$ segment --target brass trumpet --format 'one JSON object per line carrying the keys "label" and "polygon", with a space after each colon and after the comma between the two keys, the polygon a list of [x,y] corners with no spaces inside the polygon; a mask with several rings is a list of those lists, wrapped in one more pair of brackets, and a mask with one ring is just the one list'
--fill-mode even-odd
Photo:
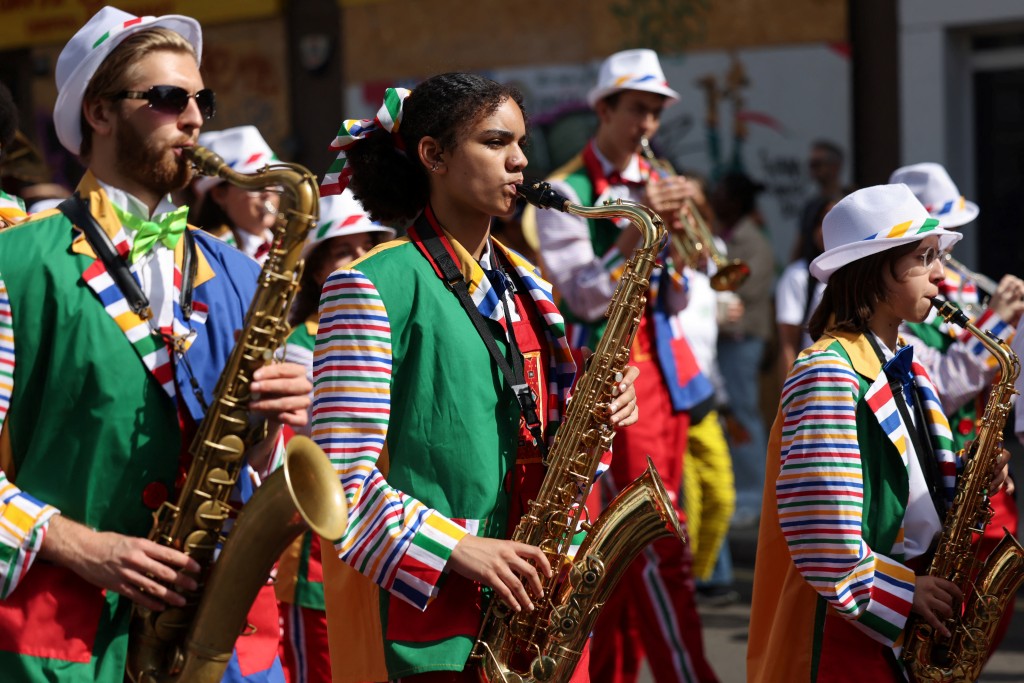
{"label": "brass trumpet", "polygon": [[[687,197],[679,215],[687,234],[685,239],[676,231],[669,231],[669,235],[675,248],[686,257],[690,266],[696,268],[703,253],[716,265],[716,272],[709,277],[712,288],[717,291],[734,291],[741,286],[750,274],[750,267],[740,259],[728,259],[717,249],[710,229],[696,204],[691,198]],[[669,177],[678,175],[669,162],[656,157],[647,138],[641,139],[641,152],[648,161],[663,174]]]}
{"label": "brass trumpet", "polygon": [[998,283],[984,275],[971,270],[951,255],[947,253],[944,257],[945,263],[957,271],[966,279],[974,282],[977,287],[988,296],[992,296],[996,290]]}

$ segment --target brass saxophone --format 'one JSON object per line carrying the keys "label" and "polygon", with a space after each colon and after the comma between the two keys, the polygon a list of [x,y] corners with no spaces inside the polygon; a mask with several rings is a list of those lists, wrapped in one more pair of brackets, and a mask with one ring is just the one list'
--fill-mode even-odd
{"label": "brass saxophone", "polygon": [[[915,618],[909,623],[902,658],[912,681],[948,682],[977,680],[986,661],[993,635],[1006,609],[1024,581],[1024,547],[1008,532],[986,560],[980,561],[971,550],[972,535],[982,532],[993,517],[987,488],[1001,450],[1003,428],[1016,393],[1014,385],[1021,369],[1018,358],[1005,342],[973,325],[954,304],[935,298],[931,301],[944,319],[965,329],[985,345],[1000,364],[1000,377],[993,387],[981,420],[977,436],[967,455],[965,467],[959,477],[953,503],[946,516],[942,533],[928,574],[951,580],[963,591],[965,598],[962,613],[951,618],[946,624],[953,637],[947,639],[939,635],[931,626]],[[977,578],[971,578],[980,566]]]}
{"label": "brass saxophone", "polygon": [[[553,570],[551,579],[543,579],[544,591],[533,612],[512,613],[500,600],[490,602],[470,660],[478,662],[481,681],[522,683],[567,681],[574,671],[601,607],[633,558],[652,540],[671,535],[686,543],[686,537],[658,473],[650,463],[645,473],[625,488],[592,525],[580,519],[602,455],[610,448],[615,431],[604,422],[614,387],[628,363],[630,349],[645,308],[649,279],[666,232],[659,216],[645,206],[620,200],[601,207],[585,207],[571,203],[542,182],[518,187],[520,195],[540,208],[553,208],[586,217],[625,217],[643,233],[643,243],[629,259],[607,311],[608,325],[583,375],[579,380],[546,461],[547,471],[537,496],[515,529],[512,540],[539,546],[545,553]],[[573,559],[569,559],[571,540],[578,527],[589,533]]]}
{"label": "brass saxophone", "polygon": [[232,510],[228,500],[235,482],[242,473],[245,452],[263,438],[262,429],[250,427],[248,387],[254,371],[269,362],[288,333],[287,316],[303,269],[300,254],[306,235],[318,219],[318,191],[315,177],[301,165],[276,164],[252,175],[236,174],[218,155],[199,146],[185,151],[201,173],[217,176],[247,190],[279,185],[284,188],[270,253],[259,276],[258,286],[235,347],[218,381],[214,397],[191,446],[193,461],[176,504],[165,503],[155,514],[150,539],[186,553],[200,564],[199,590],[185,596],[188,604],[155,612],[135,605],[130,628],[127,674],[134,683],[182,682],[215,683],[220,681],[252,603],[278,557],[297,536],[308,528],[331,540],[341,537],[348,522],[345,498],[339,479],[324,452],[306,437],[291,439],[283,468],[268,477],[241,511],[215,564],[215,551],[223,539],[222,529]]}

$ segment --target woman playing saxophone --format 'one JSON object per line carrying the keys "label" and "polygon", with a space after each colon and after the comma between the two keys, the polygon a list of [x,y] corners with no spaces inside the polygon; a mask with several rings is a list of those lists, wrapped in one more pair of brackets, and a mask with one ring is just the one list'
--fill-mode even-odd
{"label": "woman playing saxophone", "polygon": [[[519,92],[475,75],[454,73],[431,77],[411,91],[389,89],[375,120],[345,122],[334,144],[340,155],[324,181],[322,193],[340,192],[347,183],[373,219],[408,227],[406,238],[378,245],[369,255],[334,273],[324,284],[314,359],[315,402],[311,434],[333,460],[345,486],[350,510],[349,532],[324,557],[331,649],[346,655],[334,668],[335,680],[430,679],[442,672],[457,672],[445,680],[475,680],[478,672],[466,666],[488,600],[500,601],[515,613],[533,611],[543,583],[555,570],[539,547],[507,540],[544,475],[545,452],[562,417],[574,367],[549,287],[529,264],[489,236],[491,217],[512,213],[523,177],[525,128]],[[636,421],[633,369],[615,383],[606,419],[615,429]]]}

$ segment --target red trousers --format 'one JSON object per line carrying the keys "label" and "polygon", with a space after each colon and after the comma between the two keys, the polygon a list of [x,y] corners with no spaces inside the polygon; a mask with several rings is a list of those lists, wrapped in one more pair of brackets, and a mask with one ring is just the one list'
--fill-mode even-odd
{"label": "red trousers", "polygon": [[282,646],[283,654],[282,661],[288,683],[332,683],[331,663],[328,645],[326,611],[300,607],[293,604],[281,602],[279,606],[282,620],[283,630]]}
{"label": "red trousers", "polygon": [[[696,609],[691,553],[688,547],[673,539],[663,539],[648,546],[631,565],[604,607],[595,627],[590,672],[592,681],[603,683],[630,683],[635,680],[642,653],[646,653],[655,681],[717,682],[717,678],[705,657],[700,619]],[[640,367],[640,375],[635,384],[640,419],[637,423],[619,431],[614,442],[611,467],[602,488],[613,494],[643,473],[650,456],[676,506],[682,478],[682,461],[686,448],[689,414],[673,412],[667,391],[656,362],[635,349],[631,364]]]}

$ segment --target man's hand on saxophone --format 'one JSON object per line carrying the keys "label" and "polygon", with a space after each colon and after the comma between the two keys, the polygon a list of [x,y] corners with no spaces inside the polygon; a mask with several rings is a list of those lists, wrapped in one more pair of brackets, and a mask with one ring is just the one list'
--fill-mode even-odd
{"label": "man's hand on saxophone", "polygon": [[111,532],[99,532],[57,514],[52,520],[39,555],[41,559],[69,568],[90,583],[125,596],[141,606],[160,612],[168,605],[181,606],[185,604],[185,598],[173,588],[191,592],[197,589],[196,581],[189,575],[200,573],[200,564],[183,553],[144,538],[133,537]]}

